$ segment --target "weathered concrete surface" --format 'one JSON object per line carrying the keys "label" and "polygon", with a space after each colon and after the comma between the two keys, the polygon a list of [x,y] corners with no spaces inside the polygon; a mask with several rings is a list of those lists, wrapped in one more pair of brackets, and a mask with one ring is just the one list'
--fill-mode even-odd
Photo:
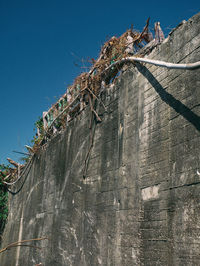
{"label": "weathered concrete surface", "polygon": [[[70,124],[64,133],[53,138],[35,159],[23,187],[19,193],[10,197],[10,212],[4,235],[3,246],[18,240],[47,236],[50,240],[35,244],[46,247],[41,250],[26,247],[14,248],[0,255],[0,266],[27,265],[35,265],[39,262],[46,266],[67,265],[79,266],[100,265],[118,266],[125,265],[200,265],[200,178],[197,169],[200,173],[200,70],[191,71],[169,70],[152,66],[138,66],[134,68],[131,66],[122,74],[115,86],[110,87],[102,97],[109,111],[103,114],[103,108],[99,110],[103,115],[103,122],[95,126],[94,145],[91,153],[86,180],[82,174],[85,157],[89,147],[89,114],[86,110]],[[194,62],[200,60],[200,13],[176,29],[166,41],[155,49],[148,57],[173,62]]]}

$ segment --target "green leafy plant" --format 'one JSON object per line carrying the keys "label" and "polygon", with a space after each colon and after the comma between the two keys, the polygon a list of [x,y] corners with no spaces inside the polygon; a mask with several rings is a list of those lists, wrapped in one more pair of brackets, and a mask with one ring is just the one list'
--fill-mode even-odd
{"label": "green leafy plant", "polygon": [[[40,134],[36,133],[36,134],[31,141],[31,142],[33,146],[32,149],[33,147],[33,152],[37,152],[37,151],[40,147],[41,142],[43,139],[45,135],[45,131],[43,123],[43,121],[42,117],[38,117],[38,119],[34,124],[35,127],[34,130],[38,129],[39,133]],[[26,162],[28,161],[27,158],[22,158],[22,160]]]}
{"label": "green leafy plant", "polygon": [[20,157],[20,159],[19,160],[23,163],[28,163],[28,162],[30,158],[30,156],[23,156],[25,157]]}
{"label": "green leafy plant", "polygon": [[3,230],[4,229],[8,214],[8,193],[6,185],[3,182],[3,178],[8,172],[9,166],[7,166],[3,164],[1,164],[0,167],[1,172],[0,175],[0,235],[2,234]]}
{"label": "green leafy plant", "polygon": [[38,117],[38,119],[35,123],[34,125],[35,125],[37,129],[38,127],[38,129],[40,133],[40,134],[44,134],[44,128],[43,121],[42,117]]}

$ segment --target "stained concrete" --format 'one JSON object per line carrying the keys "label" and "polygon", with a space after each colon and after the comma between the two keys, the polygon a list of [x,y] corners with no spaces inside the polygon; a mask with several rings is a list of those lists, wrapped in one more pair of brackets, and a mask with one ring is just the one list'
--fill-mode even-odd
{"label": "stained concrete", "polygon": [[[110,266],[141,265],[188,265],[200,265],[200,175],[200,155],[199,151],[200,137],[200,70],[189,71],[173,70],[146,65],[130,66],[118,79],[115,85],[110,86],[101,97],[107,108],[107,112],[99,105],[98,109],[103,121],[94,126],[94,145],[91,152],[85,180],[83,176],[84,160],[90,145],[90,114],[88,108],[68,125],[65,131],[54,137],[36,156],[27,174],[12,190],[19,191],[16,195],[9,195],[9,215],[4,234],[3,246],[15,241],[46,236],[50,239],[34,243],[43,248],[39,250],[27,247],[12,248],[0,255],[0,266],[28,265],[32,266],[37,264],[58,266],[65,265],[81,266],[106,265]],[[152,51],[148,58],[178,63],[196,62],[200,60],[200,13],[183,23],[160,45]]]}

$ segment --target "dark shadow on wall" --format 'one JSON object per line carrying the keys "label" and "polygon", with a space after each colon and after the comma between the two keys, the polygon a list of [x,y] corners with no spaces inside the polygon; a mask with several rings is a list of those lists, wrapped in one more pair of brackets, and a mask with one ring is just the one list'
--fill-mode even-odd
{"label": "dark shadow on wall", "polygon": [[199,132],[200,130],[200,117],[193,112],[192,110],[175,98],[174,97],[174,96],[167,92],[152,74],[146,67],[141,65],[137,63],[136,66],[136,67],[141,74],[146,78],[155,90],[158,93],[162,100],[175,110],[178,113],[194,126]]}

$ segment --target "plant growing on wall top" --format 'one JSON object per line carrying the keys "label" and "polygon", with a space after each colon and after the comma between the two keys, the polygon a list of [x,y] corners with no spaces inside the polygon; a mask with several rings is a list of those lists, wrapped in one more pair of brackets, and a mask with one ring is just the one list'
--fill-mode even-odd
{"label": "plant growing on wall top", "polygon": [[3,177],[7,175],[9,168],[10,167],[3,164],[0,164],[0,235],[1,235],[5,226],[6,221],[8,214],[8,205],[7,207],[8,201],[8,194],[6,185],[3,182]]}

